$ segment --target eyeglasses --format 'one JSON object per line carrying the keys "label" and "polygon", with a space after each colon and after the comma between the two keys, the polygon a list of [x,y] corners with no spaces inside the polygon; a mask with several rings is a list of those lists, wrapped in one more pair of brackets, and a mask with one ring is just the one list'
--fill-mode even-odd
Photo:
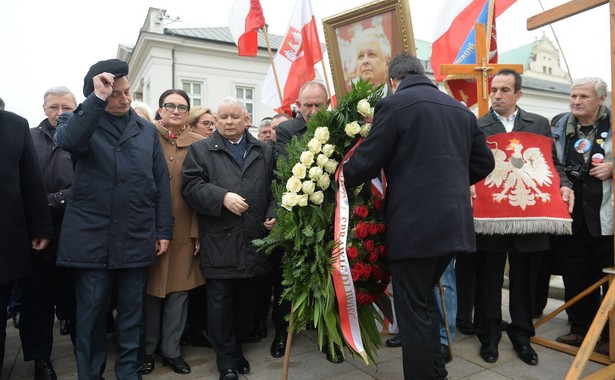
{"label": "eyeglasses", "polygon": [[51,112],[56,113],[61,110],[61,111],[65,112],[64,111],[72,112],[73,110],[73,108],[69,106],[65,106],[51,105],[53,106],[49,106],[43,107],[47,110]]}
{"label": "eyeglasses", "polygon": [[213,121],[209,121],[205,120],[207,121],[203,121],[199,123],[206,127],[211,127],[215,126],[215,122]]}
{"label": "eyeglasses", "polygon": [[166,110],[170,112],[174,112],[177,109],[179,113],[185,113],[188,111],[189,107],[187,105],[179,104],[181,105],[176,105],[172,103],[164,103],[163,106]]}

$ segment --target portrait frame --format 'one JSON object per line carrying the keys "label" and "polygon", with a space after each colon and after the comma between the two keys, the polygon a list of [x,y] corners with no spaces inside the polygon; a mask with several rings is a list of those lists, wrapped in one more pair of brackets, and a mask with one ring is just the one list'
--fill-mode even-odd
{"label": "portrait frame", "polygon": [[323,19],[323,27],[336,96],[340,98],[349,91],[352,81],[357,79],[357,68],[356,55],[353,51],[356,47],[357,41],[352,38],[366,29],[373,28],[380,28],[390,43],[391,51],[391,58],[403,51],[416,56],[416,49],[408,0],[378,0]]}

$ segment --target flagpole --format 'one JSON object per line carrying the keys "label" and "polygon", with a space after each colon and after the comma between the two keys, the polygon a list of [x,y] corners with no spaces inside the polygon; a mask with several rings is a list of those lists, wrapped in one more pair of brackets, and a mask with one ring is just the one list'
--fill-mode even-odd
{"label": "flagpole", "polygon": [[492,38],[491,37],[492,33],[493,21],[494,12],[495,0],[488,0],[489,4],[488,5],[488,14],[487,23],[488,23],[486,36],[487,40],[486,41],[487,58],[489,61],[490,46]]}
{"label": "flagpole", "polygon": [[[283,104],[283,98],[278,78],[277,71],[275,66],[274,59],[271,49],[268,33],[268,29],[267,24],[265,24],[262,29],[263,29],[264,34],[270,59],[276,87],[281,105]],[[281,47],[277,48],[280,49]]]}
{"label": "flagpole", "polygon": [[325,81],[326,88],[330,98],[332,97],[332,93],[331,92],[327,73],[324,62],[324,58],[325,57],[321,58],[321,62],[322,66],[323,74]]}

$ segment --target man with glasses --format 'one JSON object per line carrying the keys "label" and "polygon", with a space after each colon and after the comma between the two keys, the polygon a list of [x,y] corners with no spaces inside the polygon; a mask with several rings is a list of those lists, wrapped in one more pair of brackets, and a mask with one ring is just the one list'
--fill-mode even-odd
{"label": "man with glasses", "polygon": [[23,348],[24,361],[35,361],[35,380],[53,380],[57,378],[50,359],[53,343],[54,301],[58,301],[57,310],[61,325],[67,334],[70,329],[68,322],[74,296],[71,281],[71,272],[63,268],[56,269],[57,242],[59,238],[61,225],[73,175],[72,161],[69,153],[62,150],[56,145],[53,139],[57,126],[59,115],[64,112],[71,112],[78,106],[75,96],[67,87],[53,87],[45,92],[43,108],[46,118],[35,128],[30,131],[40,166],[43,170],[43,177],[47,193],[47,201],[52,217],[54,238],[44,250],[32,252],[32,273],[19,281],[22,293],[21,300],[21,315],[20,336]]}
{"label": "man with glasses", "polygon": [[74,163],[74,178],[64,218],[56,265],[74,268],[76,301],[75,352],[79,379],[101,379],[105,370],[107,353],[106,320],[110,307],[112,293],[117,290],[116,336],[117,340],[115,375],[116,379],[139,379],[141,366],[140,347],[144,331],[143,308],[148,267],[155,262],[156,256],[164,253],[172,236],[172,220],[169,174],[155,126],[138,115],[131,107],[131,89],[128,77],[128,64],[122,60],[112,59],[95,63],[85,76],[83,93],[86,98],[73,113],[67,112],[59,117],[55,140],[60,147],[71,153]]}

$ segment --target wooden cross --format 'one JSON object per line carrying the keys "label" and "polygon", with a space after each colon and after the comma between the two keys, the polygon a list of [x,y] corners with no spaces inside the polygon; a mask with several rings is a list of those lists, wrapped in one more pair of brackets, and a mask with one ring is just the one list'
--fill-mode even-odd
{"label": "wooden cross", "polygon": [[[476,24],[475,30],[476,52],[476,63],[464,64],[444,64],[440,66],[441,74],[452,75],[458,75],[464,77],[472,77],[476,78],[476,83],[478,110],[478,116],[480,117],[487,113],[489,109],[488,95],[490,91],[488,87],[488,81],[489,75],[495,75],[499,70],[506,69],[510,69],[519,73],[523,73],[523,65],[519,64],[493,64],[489,63],[489,53],[486,42],[485,33],[485,24]],[[487,38],[491,38],[490,34]]]}
{"label": "wooden cross", "polygon": [[[615,378],[615,317],[612,313],[615,309],[615,268],[605,268],[607,276],[548,316],[536,323],[535,328],[547,321],[588,293],[598,287],[600,282],[607,282],[607,277],[610,285],[597,314],[581,346],[576,353],[575,358],[565,380],[579,379],[583,374],[589,359],[595,360],[609,365],[589,375],[584,379],[600,379]],[[527,22],[527,29],[532,30],[575,15],[605,4],[610,3],[610,11],[611,89],[615,88],[615,0],[573,0],[529,18]],[[609,357],[603,360],[603,356],[592,353],[606,323],[609,323]],[[551,348],[570,353],[575,353],[567,346],[536,336],[531,341]],[[615,118],[612,118],[612,129],[615,129]],[[612,96],[612,110],[615,105],[615,100]]]}

